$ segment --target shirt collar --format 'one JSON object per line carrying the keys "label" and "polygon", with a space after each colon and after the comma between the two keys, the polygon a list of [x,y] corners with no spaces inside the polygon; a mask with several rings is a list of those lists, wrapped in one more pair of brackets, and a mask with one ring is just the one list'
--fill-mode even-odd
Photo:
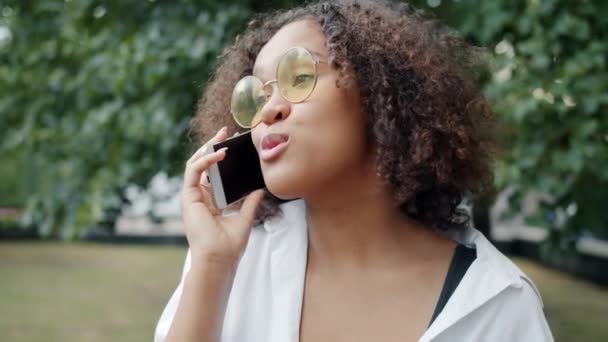
{"label": "shirt collar", "polygon": [[542,306],[542,300],[538,290],[530,279],[510,260],[500,252],[496,248],[486,237],[473,227],[469,227],[464,230],[444,234],[463,244],[476,247],[477,253],[477,258],[471,265],[450,299],[440,314],[421,338],[421,342],[429,341],[472,312],[485,304],[509,287],[522,288],[524,280],[533,288]]}
{"label": "shirt collar", "polygon": [[266,232],[272,233],[287,227],[295,225],[299,225],[306,221],[306,208],[304,200],[299,199],[281,203],[280,206],[280,213],[276,216],[266,220],[263,222],[262,227]]}
{"label": "shirt collar", "polygon": [[[469,227],[463,230],[444,233],[449,238],[466,245],[475,247],[477,251],[477,258],[471,265],[461,282],[440,314],[419,341],[430,341],[436,336],[469,314],[474,310],[480,307],[509,287],[521,288],[524,281],[528,282],[536,293],[542,306],[542,300],[539,292],[530,279],[506,257],[496,249],[486,237],[470,225]],[[280,205],[281,215],[265,221],[262,226],[268,233],[274,233],[289,227],[296,227],[306,230],[306,206],[304,200],[298,199]],[[298,234],[299,239],[307,239],[307,234]],[[305,272],[305,268],[301,271]]]}

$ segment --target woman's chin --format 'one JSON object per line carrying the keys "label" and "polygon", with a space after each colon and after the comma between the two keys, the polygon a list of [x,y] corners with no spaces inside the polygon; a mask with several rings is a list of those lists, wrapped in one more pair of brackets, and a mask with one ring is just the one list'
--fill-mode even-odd
{"label": "woman's chin", "polygon": [[273,195],[278,198],[285,200],[301,197],[300,185],[302,182],[292,175],[281,174],[277,172],[264,172],[264,178],[266,185],[267,190]]}
{"label": "woman's chin", "polygon": [[278,198],[283,200],[287,200],[296,198],[301,197],[293,186],[293,184],[289,184],[286,182],[278,182],[274,181],[272,182],[266,182],[266,187],[269,192],[274,196]]}

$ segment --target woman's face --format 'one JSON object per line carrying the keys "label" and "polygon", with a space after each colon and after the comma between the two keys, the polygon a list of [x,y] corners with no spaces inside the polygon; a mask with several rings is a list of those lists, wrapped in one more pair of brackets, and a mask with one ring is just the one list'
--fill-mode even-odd
{"label": "woman's face", "polygon": [[328,54],[321,28],[317,23],[309,20],[301,20],[289,24],[280,29],[262,49],[258,55],[252,73],[264,82],[275,79],[278,60],[290,48],[296,46],[307,48],[315,57],[323,62],[317,65],[317,83],[310,96],[303,102],[294,104],[284,99],[279,93],[275,82],[272,86],[272,94],[262,109],[262,121],[252,129],[252,139],[260,157],[261,167],[268,190],[276,196],[284,199],[300,197],[307,197],[328,189],[338,181],[359,174],[367,160],[364,122],[360,107],[359,90],[354,86],[347,89],[337,88],[336,81],[339,73],[328,65]]}

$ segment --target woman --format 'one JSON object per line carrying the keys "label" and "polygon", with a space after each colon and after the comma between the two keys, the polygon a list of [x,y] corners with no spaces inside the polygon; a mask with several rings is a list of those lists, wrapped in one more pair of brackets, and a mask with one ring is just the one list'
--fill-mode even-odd
{"label": "woman", "polygon": [[[491,183],[491,110],[473,80],[471,69],[478,53],[447,29],[403,4],[373,1],[336,1],[317,3],[255,19],[224,56],[223,62],[200,102],[192,127],[206,137],[210,127],[250,128],[268,190],[250,193],[236,214],[224,215],[213,205],[207,186],[201,183],[204,171],[231,151],[222,150],[211,154],[195,153],[187,163],[182,194],[182,216],[190,248],[180,284],[165,308],[156,330],[156,341],[548,341],[553,338],[543,314],[541,298],[532,282],[470,225],[468,213],[458,206],[467,194],[478,194]],[[227,139],[227,128],[221,129],[205,146]]]}

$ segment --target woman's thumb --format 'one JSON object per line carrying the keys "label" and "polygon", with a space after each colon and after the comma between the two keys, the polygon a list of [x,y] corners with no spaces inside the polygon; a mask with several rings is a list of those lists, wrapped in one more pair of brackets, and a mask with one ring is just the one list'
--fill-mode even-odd
{"label": "woman's thumb", "polygon": [[240,214],[250,225],[253,220],[257,209],[260,203],[264,196],[264,190],[256,190],[248,195],[245,199],[240,209]]}

